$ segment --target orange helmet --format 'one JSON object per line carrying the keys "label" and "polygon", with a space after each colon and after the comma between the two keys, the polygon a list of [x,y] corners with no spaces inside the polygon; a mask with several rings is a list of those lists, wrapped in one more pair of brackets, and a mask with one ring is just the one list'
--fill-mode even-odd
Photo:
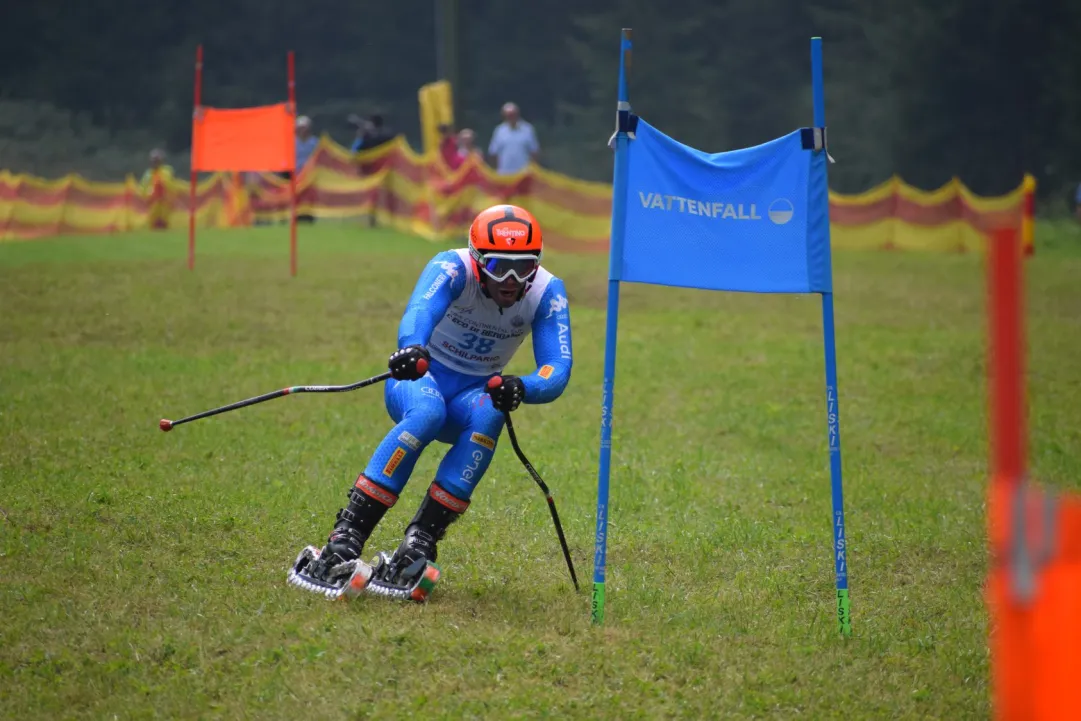
{"label": "orange helmet", "polygon": [[499,282],[512,275],[524,282],[531,280],[539,266],[543,247],[543,238],[541,228],[533,216],[521,207],[510,205],[495,205],[479,213],[472,222],[469,234],[469,251],[479,271],[483,270],[485,274]]}

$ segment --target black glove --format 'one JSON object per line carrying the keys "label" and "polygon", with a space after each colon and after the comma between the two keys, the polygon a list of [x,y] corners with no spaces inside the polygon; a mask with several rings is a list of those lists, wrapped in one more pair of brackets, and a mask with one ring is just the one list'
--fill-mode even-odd
{"label": "black glove", "polygon": [[430,355],[424,347],[419,345],[412,345],[398,350],[389,357],[388,366],[392,376],[395,380],[406,381],[418,380],[424,376],[428,369],[430,362]]}
{"label": "black glove", "polygon": [[496,376],[488,381],[488,392],[496,409],[502,412],[513,412],[525,398],[525,386],[522,380],[517,376],[509,375],[507,376]]}

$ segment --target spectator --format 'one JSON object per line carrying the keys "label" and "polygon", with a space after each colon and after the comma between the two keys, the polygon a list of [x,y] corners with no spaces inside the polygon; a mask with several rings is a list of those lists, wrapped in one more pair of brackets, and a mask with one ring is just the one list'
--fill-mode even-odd
{"label": "spectator", "polygon": [[149,164],[141,179],[141,186],[144,192],[150,191],[155,177],[164,183],[172,180],[174,176],[173,168],[165,163],[165,154],[163,150],[159,149],[153,149],[149,155]]}
{"label": "spectator", "polygon": [[[298,116],[296,123],[296,164],[295,171],[298,178],[319,144],[318,138],[312,133],[312,120],[307,116]],[[315,217],[306,213],[299,213],[296,220],[301,223],[315,223]],[[289,179],[293,173],[287,171],[279,174],[284,178]]]}
{"label": "spectator", "polygon": [[458,152],[463,161],[470,156],[478,152],[475,146],[475,134],[472,129],[466,128],[458,132],[457,141]]}
{"label": "spectator", "polygon": [[296,170],[299,174],[315,150],[318,145],[318,139],[312,134],[311,127],[311,119],[307,116],[299,116],[296,122]]}
{"label": "spectator", "polygon": [[[356,138],[351,147],[351,152],[355,154],[379,147],[393,140],[395,136],[392,131],[384,126],[384,118],[378,114],[374,114],[365,119],[355,115],[349,115],[349,122],[357,127]],[[378,213],[391,207],[392,200],[384,185],[380,184],[376,190],[376,198],[369,215],[369,226],[375,227]],[[357,167],[359,175],[366,176],[378,167],[378,163],[369,163],[358,160]]]}
{"label": "spectator", "polygon": [[535,130],[531,124],[521,119],[518,107],[512,102],[508,102],[502,108],[503,122],[495,128],[488,149],[488,154],[495,162],[497,172],[501,174],[514,174],[526,169],[531,160],[536,162],[540,149]]}
{"label": "spectator", "polygon": [[149,164],[141,179],[141,189],[143,193],[149,196],[150,204],[148,218],[148,223],[152,229],[163,229],[168,227],[168,219],[170,208],[168,185],[174,178],[173,168],[165,163],[165,152],[160,149],[153,149],[149,155]]}
{"label": "spectator", "polygon": [[394,136],[392,132],[384,126],[384,118],[378,114],[374,114],[365,119],[361,119],[354,114],[349,117],[350,122],[357,126],[356,138],[351,147],[351,152],[355,153],[365,150],[370,150],[393,140]]}
{"label": "spectator", "polygon": [[1074,214],[1076,219],[1081,223],[1081,183],[1079,183],[1075,192],[1074,199]]}
{"label": "spectator", "polygon": [[447,124],[440,124],[439,129],[441,137],[439,147],[439,152],[447,166],[452,170],[457,170],[465,159],[459,152],[458,136],[454,133],[451,125]]}

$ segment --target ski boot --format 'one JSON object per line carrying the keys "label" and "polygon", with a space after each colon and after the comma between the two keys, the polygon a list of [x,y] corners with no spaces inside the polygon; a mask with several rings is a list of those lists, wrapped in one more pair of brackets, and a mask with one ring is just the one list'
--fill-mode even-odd
{"label": "ski boot", "polygon": [[422,602],[427,600],[441,575],[441,569],[436,565],[437,553],[437,544],[444,536],[448,526],[464,513],[470,504],[451,495],[438,484],[433,482],[414,517],[407,527],[403,541],[392,555],[381,552],[374,563],[372,576],[366,588],[366,592],[407,600]]}
{"label": "ski boot", "polygon": [[300,588],[324,595],[331,599],[355,597],[364,591],[372,576],[372,566],[360,560],[364,545],[371,533],[390,507],[397,501],[397,496],[377,485],[361,474],[350,491],[348,506],[339,510],[335,525],[323,549],[308,546],[301,551],[287,576],[288,582]]}

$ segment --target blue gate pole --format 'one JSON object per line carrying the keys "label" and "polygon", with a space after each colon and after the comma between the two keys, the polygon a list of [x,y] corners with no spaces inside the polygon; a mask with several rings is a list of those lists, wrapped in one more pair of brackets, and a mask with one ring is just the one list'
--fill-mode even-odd
{"label": "blue gate pole", "polygon": [[[833,554],[835,563],[838,629],[843,636],[851,636],[851,620],[848,584],[847,541],[844,518],[841,445],[840,441],[835,336],[834,308],[831,276],[829,286],[832,290],[821,293],[825,362],[829,460],[830,464],[832,504],[832,523],[834,534]],[[819,36],[811,39],[812,86],[813,90],[814,126],[826,130],[822,50],[822,41]],[[827,266],[832,277],[832,262],[831,257]],[[830,249],[827,222],[827,254]],[[827,152],[824,136],[822,152]]]}
{"label": "blue gate pole", "polygon": [[625,212],[628,176],[627,156],[629,149],[630,107],[626,75],[629,68],[631,52],[631,28],[623,28],[621,37],[615,145],[610,246],[605,352],[598,479],[595,549],[591,619],[594,624],[601,624],[604,618],[605,598],[607,526],[609,515],[609,487],[618,319],[621,268],[625,226]]}

